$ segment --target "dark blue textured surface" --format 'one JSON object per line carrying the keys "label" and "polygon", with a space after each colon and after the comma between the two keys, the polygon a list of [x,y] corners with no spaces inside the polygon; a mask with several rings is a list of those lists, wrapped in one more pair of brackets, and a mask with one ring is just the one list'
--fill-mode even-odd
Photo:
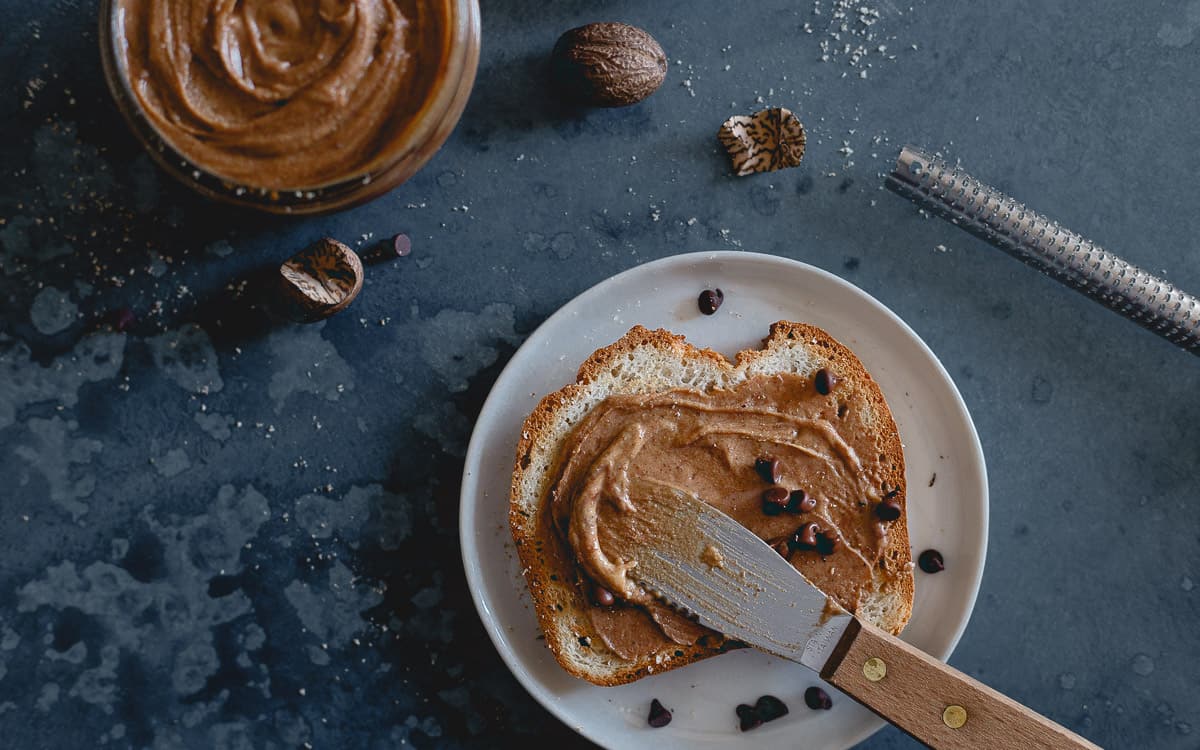
{"label": "dark blue textured surface", "polygon": [[[371,204],[327,218],[292,220],[248,215],[204,202],[160,175],[124,128],[99,75],[93,2],[0,3],[0,169],[0,739],[2,747],[488,747],[540,740],[583,744],[526,697],[492,651],[465,593],[455,528],[458,474],[473,418],[504,360],[536,324],[580,290],[631,265],[675,252],[735,248],[785,254],[837,272],[891,306],[925,338],[957,381],[976,421],[990,467],[993,528],[981,598],[952,663],[1108,747],[1196,748],[1200,743],[1200,547],[1195,502],[1200,471],[1200,369],[1194,359],[878,188],[900,145],[907,140],[961,159],[969,171],[1186,289],[1199,290],[1196,123],[1200,121],[1200,0],[1135,3],[852,3],[844,33],[828,0],[812,3],[484,1],[484,59],[465,118],[447,145],[416,179]],[[401,230],[413,236],[413,255],[369,270],[362,296],[342,315],[310,327],[263,326],[233,299],[239,281],[324,234],[363,247]],[[561,30],[592,20],[625,20],[649,29],[673,63],[662,90],[632,109],[573,114],[556,107],[541,81],[541,63]],[[809,128],[809,153],[800,169],[734,179],[714,137],[722,119],[766,105],[791,106]],[[106,331],[109,315],[129,305],[139,320],[127,334]],[[865,747],[912,747],[896,730],[883,730]],[[858,21],[858,4],[879,11],[872,27]],[[856,66],[842,45],[868,50]]]}

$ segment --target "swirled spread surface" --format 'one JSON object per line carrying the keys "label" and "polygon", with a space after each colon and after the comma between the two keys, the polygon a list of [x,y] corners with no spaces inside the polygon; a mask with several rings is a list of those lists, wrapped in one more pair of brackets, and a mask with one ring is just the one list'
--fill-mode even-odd
{"label": "swirled spread surface", "polygon": [[[574,552],[584,584],[602,586],[617,597],[614,606],[592,606],[589,614],[598,634],[612,651],[630,660],[673,644],[692,644],[708,631],[657,601],[626,574],[628,563],[605,548],[608,533],[630,533],[617,516],[638,512],[637,485],[645,479],[691,492],[723,511],[778,549],[813,583],[846,610],[855,611],[863,594],[870,591],[887,544],[888,528],[872,511],[888,491],[883,484],[890,468],[877,428],[864,422],[864,410],[843,408],[838,397],[818,394],[810,380],[795,374],[754,376],[733,389],[703,393],[681,390],[652,394],[610,396],[595,407],[566,440],[560,472],[551,487],[551,525]],[[756,460],[768,457],[780,462],[779,486],[802,491],[816,500],[815,508],[801,513],[765,514],[762,493],[771,486],[756,469]],[[830,554],[788,549],[787,541],[802,525],[813,522],[838,542]]]}
{"label": "swirled spread surface", "polygon": [[114,39],[117,54],[123,57],[130,86],[145,116],[171,146],[202,169],[238,184],[269,189],[311,189],[373,172],[403,136],[434,89],[446,57],[449,12],[443,0],[118,0]]}

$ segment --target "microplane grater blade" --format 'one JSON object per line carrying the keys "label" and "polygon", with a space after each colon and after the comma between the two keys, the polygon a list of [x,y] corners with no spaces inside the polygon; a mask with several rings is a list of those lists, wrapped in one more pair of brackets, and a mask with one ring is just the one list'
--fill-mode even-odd
{"label": "microplane grater blade", "polygon": [[1200,299],[1141,269],[969,175],[959,167],[912,146],[904,146],[886,183],[888,187],[1064,284],[1088,296],[1121,315],[1194,354],[1200,355]]}

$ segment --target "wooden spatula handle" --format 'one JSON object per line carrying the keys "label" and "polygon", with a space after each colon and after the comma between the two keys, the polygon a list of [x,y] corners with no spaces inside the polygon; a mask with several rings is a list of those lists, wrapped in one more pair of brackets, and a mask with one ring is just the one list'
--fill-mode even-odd
{"label": "wooden spatula handle", "polygon": [[939,750],[1021,750],[1073,748],[1099,749],[1096,745],[885,632],[854,619],[822,671],[821,677],[921,742]]}

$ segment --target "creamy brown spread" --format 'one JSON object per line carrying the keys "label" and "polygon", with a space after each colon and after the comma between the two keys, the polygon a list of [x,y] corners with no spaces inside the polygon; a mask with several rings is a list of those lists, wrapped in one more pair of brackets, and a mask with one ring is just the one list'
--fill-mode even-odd
{"label": "creamy brown spread", "polygon": [[[877,432],[862,422],[866,409],[839,409],[839,392],[819,395],[810,379],[792,374],[754,376],[732,389],[702,393],[680,390],[656,394],[611,396],[596,406],[566,439],[559,472],[551,488],[550,526],[573,550],[582,581],[607,588],[619,599],[612,607],[592,606],[589,611],[593,626],[608,648],[627,660],[657,652],[671,643],[691,644],[710,632],[662,604],[627,575],[631,562],[605,553],[605,530],[621,526],[615,514],[638,513],[637,488],[649,480],[696,494],[787,554],[786,542],[802,524],[813,522],[839,542],[824,558],[816,549],[790,552],[790,562],[839,606],[854,612],[863,593],[872,588],[873,575],[886,545],[887,528],[872,512],[883,495],[887,468]],[[769,486],[754,468],[759,458],[777,458],[782,468],[779,484],[792,490],[802,489],[818,503],[806,513],[769,515],[763,511],[762,494]]]}
{"label": "creamy brown spread", "polygon": [[123,58],[131,89],[152,126],[176,150],[204,170],[236,183],[261,188],[292,190],[321,187],[370,173],[409,129],[434,88],[445,61],[449,37],[447,0],[116,0],[115,54]]}

